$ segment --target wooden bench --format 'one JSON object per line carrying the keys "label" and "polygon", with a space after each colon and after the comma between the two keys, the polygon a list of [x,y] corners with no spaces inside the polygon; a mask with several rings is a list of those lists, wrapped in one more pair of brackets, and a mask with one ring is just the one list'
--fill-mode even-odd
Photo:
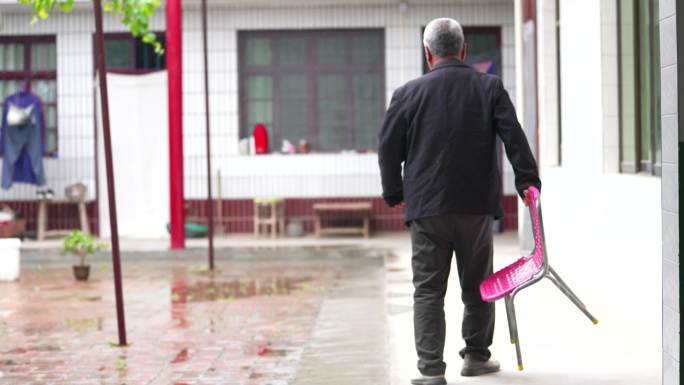
{"label": "wooden bench", "polygon": [[[367,239],[370,234],[370,217],[372,206],[371,202],[355,202],[353,203],[317,203],[313,205],[315,217],[315,234],[317,238],[324,234],[362,234]],[[322,227],[322,216],[329,214],[338,214],[350,214],[362,217],[362,225],[358,227]]]}

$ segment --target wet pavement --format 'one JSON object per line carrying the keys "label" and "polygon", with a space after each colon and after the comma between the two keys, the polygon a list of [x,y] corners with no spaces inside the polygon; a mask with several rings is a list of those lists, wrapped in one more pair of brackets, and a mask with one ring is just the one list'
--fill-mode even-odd
{"label": "wet pavement", "polygon": [[[26,253],[19,283],[0,283],[0,384],[291,384],[349,384],[348,380],[325,381],[329,366],[344,368],[363,357],[383,350],[383,250],[349,247],[328,248],[237,249],[219,251],[217,258],[218,271],[210,272],[204,268],[202,251],[127,253],[124,257],[124,289],[129,347],[118,348],[111,266],[103,255],[92,260],[91,279],[83,284],[74,281],[68,259],[45,251]],[[360,373],[377,377],[379,384],[386,376],[384,361],[367,364]],[[365,319],[362,323],[351,322],[358,317]]]}
{"label": "wet pavement", "polygon": [[[40,246],[24,251],[21,282],[0,284],[0,384],[109,384],[352,385],[356,384],[407,385],[415,372],[416,359],[413,343],[413,319],[409,237],[404,234],[361,240],[349,238],[319,240],[220,240],[215,273],[206,271],[205,252],[201,250],[124,252],[124,285],[129,347],[117,348],[111,265],[105,253],[94,257],[90,282],[74,282],[69,259]],[[514,347],[510,346],[503,303],[499,303],[492,354],[503,364],[501,373],[475,378],[460,377],[460,326],[462,311],[457,273],[451,275],[445,306],[448,329],[445,356],[449,384],[620,385],[655,385],[661,383],[661,267],[658,258],[652,263],[625,263],[653,253],[653,243],[614,237],[621,242],[578,242],[565,231],[548,232],[552,264],[601,322],[594,327],[550,282],[541,283],[525,291],[516,302],[525,370],[517,372]],[[520,257],[516,233],[495,236],[495,267],[500,267]],[[643,277],[638,285],[625,283],[624,277]],[[600,250],[592,253],[578,253],[578,249]],[[265,247],[247,247],[256,243]]]}

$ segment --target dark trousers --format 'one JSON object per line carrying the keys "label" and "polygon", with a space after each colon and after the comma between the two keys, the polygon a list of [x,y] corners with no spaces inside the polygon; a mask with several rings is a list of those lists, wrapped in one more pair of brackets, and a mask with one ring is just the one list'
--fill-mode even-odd
{"label": "dark trousers", "polygon": [[494,303],[482,302],[479,291],[479,285],[492,271],[493,258],[492,217],[485,215],[472,215],[448,214],[439,216],[416,219],[411,222],[413,284],[415,288],[414,297],[414,323],[415,343],[418,356],[418,368],[423,375],[440,375],[445,373],[446,365],[443,360],[446,328],[444,310],[444,303],[452,255],[455,251],[463,302],[465,306],[462,327],[462,335],[466,346],[459,352],[463,358],[467,354],[476,355],[483,359],[488,359],[491,355],[488,348],[492,343],[494,329],[495,311]]}

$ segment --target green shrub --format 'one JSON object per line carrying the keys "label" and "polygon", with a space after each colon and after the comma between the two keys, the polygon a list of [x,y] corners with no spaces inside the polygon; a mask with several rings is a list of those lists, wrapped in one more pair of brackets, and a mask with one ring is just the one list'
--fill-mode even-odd
{"label": "green shrub", "polygon": [[98,240],[90,234],[86,234],[79,230],[74,230],[67,236],[63,240],[62,254],[70,253],[79,257],[81,265],[85,265],[85,260],[86,256],[94,254],[95,252],[106,248],[106,244]]}

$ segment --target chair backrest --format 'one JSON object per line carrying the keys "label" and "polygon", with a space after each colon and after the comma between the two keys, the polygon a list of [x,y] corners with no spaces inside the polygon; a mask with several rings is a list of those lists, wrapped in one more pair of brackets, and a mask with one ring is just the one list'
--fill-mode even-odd
{"label": "chair backrest", "polygon": [[533,235],[535,244],[532,256],[536,265],[540,267],[544,267],[548,266],[543,227],[543,223],[541,210],[540,193],[536,187],[532,186],[528,188],[531,200],[529,207]]}

